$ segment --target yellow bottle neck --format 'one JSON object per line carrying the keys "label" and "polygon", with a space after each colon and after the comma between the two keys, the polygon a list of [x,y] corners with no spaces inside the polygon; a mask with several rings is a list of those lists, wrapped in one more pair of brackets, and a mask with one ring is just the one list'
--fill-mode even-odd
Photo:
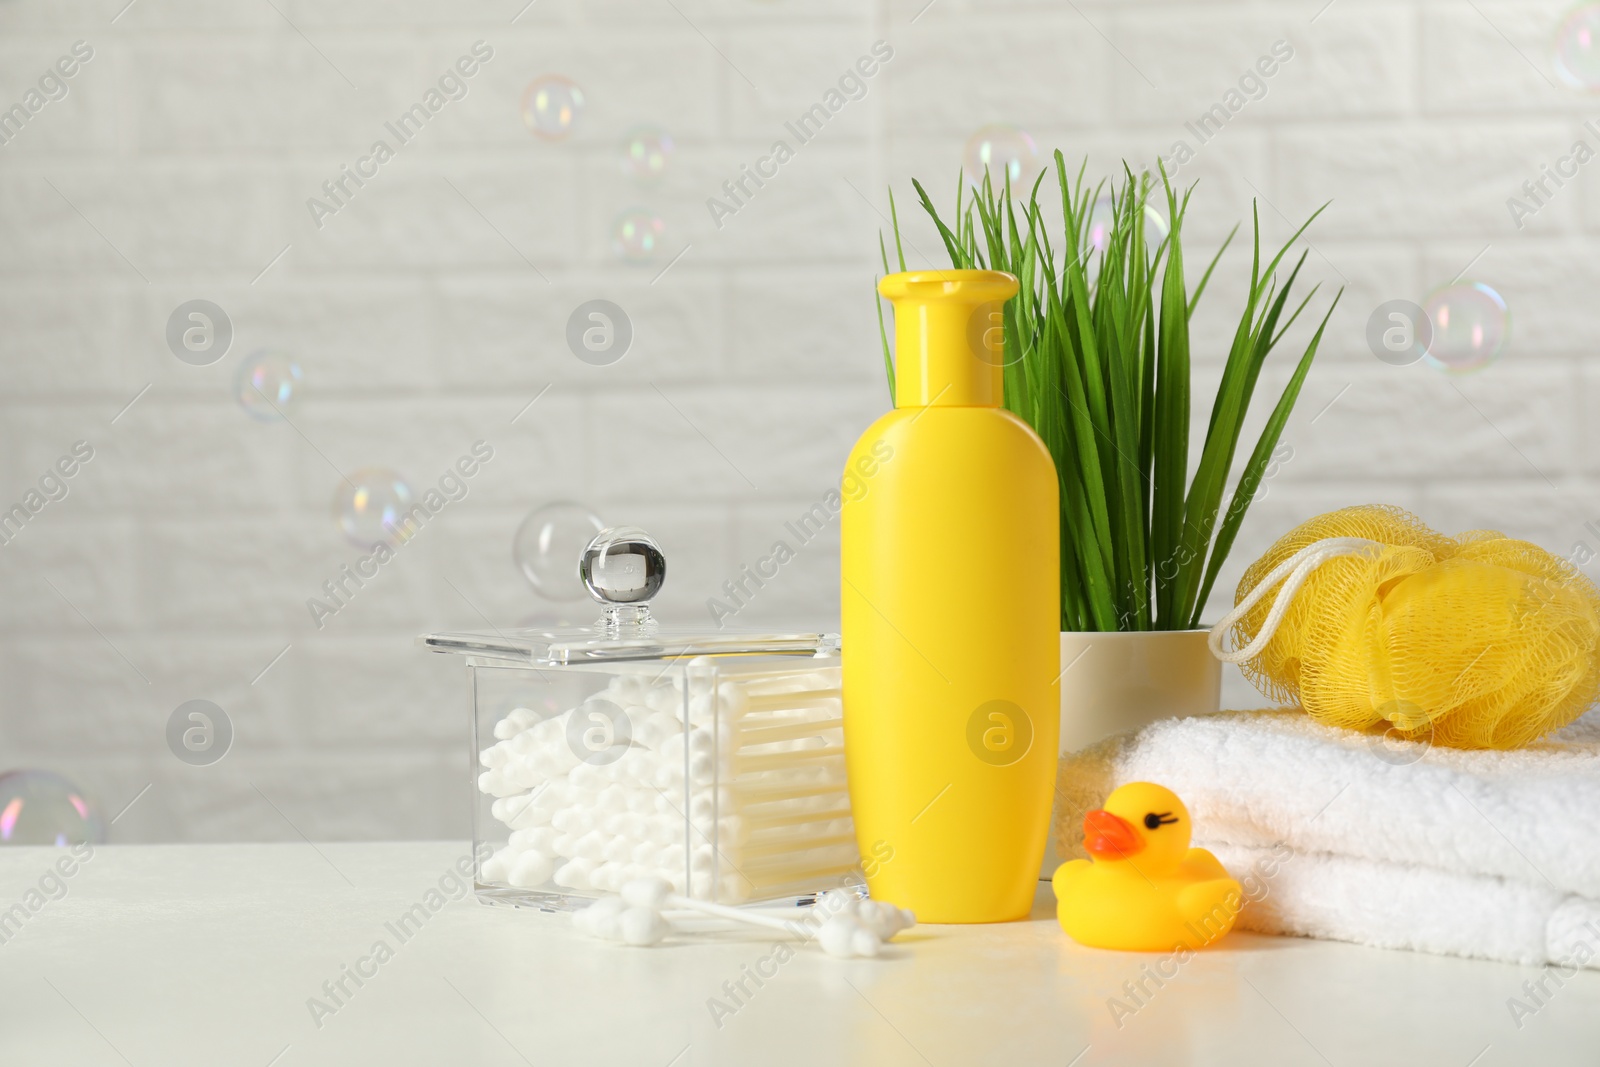
{"label": "yellow bottle neck", "polygon": [[1003,353],[1002,307],[1018,290],[1018,279],[1004,272],[971,270],[936,270],[893,274],[879,281],[879,291],[894,307],[896,347],[896,407],[965,406],[999,406],[1003,401]]}

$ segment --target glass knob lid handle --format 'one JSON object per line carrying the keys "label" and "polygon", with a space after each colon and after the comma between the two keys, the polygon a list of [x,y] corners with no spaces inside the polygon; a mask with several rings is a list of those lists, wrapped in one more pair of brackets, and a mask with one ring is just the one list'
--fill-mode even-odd
{"label": "glass knob lid handle", "polygon": [[630,605],[642,607],[658,593],[664,582],[666,573],[665,557],[656,541],[640,527],[618,526],[603,530],[593,538],[583,552],[578,573],[591,597],[605,606]]}

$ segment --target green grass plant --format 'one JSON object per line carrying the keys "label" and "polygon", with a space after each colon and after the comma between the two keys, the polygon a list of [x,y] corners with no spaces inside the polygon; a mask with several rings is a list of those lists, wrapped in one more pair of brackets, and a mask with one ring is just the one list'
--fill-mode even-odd
{"label": "green grass plant", "polygon": [[[1160,182],[1128,170],[1110,186],[1111,218],[1100,240],[1092,240],[1090,218],[1105,186],[1087,187],[1082,166],[1073,176],[1057,150],[1053,170],[1061,204],[1059,249],[1051,240],[1041,195],[1048,172],[1037,180],[1024,203],[1013,196],[1009,183],[958,184],[954,213],[943,218],[920,182],[912,182],[921,205],[934,222],[953,268],[1005,270],[1019,278],[1020,292],[1004,306],[1004,405],[1034,428],[1052,454],[1061,484],[1061,629],[1081,632],[1194,629],[1303,385],[1339,295],[1334,297],[1267,419],[1225,508],[1224,499],[1245,419],[1264,362],[1317,292],[1316,286],[1290,311],[1290,295],[1306,258],[1303,252],[1279,286],[1278,269],[1320,209],[1263,266],[1259,214],[1253,212],[1253,252],[1249,288],[1211,410],[1199,461],[1190,477],[1191,318],[1236,228],[1189,289],[1181,232],[1193,187],[1178,195],[1163,169]],[[1148,207],[1157,188],[1165,198],[1169,232],[1162,236]],[[879,323],[891,396],[895,371],[880,299]],[[899,269],[905,270],[904,246],[891,190],[891,223]],[[879,235],[884,273],[890,270],[887,245]]]}

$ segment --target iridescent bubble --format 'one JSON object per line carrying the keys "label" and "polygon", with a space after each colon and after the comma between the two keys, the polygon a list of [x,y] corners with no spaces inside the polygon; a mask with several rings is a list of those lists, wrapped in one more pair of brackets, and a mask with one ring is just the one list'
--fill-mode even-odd
{"label": "iridescent bubble", "polygon": [[674,144],[670,136],[664,130],[654,126],[640,126],[629,132],[623,144],[621,164],[623,172],[631,177],[647,180],[659,178],[665,171],[674,151]]}
{"label": "iridescent bubble", "polygon": [[407,540],[417,532],[406,517],[413,505],[413,491],[400,475],[386,468],[365,468],[354,473],[336,489],[333,504],[333,514],[337,527],[351,543],[365,549],[384,543],[399,543]]}
{"label": "iridescent bubble", "polygon": [[654,258],[661,244],[665,229],[664,221],[648,209],[635,208],[624,212],[618,217],[614,226],[612,243],[614,252],[625,261],[636,263],[648,262]]}
{"label": "iridescent bubble", "polygon": [[519,526],[513,542],[513,560],[538,594],[550,600],[573,601],[587,597],[587,592],[579,576],[579,564],[588,545],[605,526],[599,517],[582,505],[568,501],[556,501],[534,509]]}
{"label": "iridescent bubble", "polygon": [[[1087,239],[1092,253],[1103,252],[1108,245],[1115,222],[1115,203],[1110,194],[1099,197],[1091,207],[1087,222]],[[1145,223],[1145,236],[1147,247],[1153,250],[1168,236],[1167,220],[1153,204],[1146,202],[1144,209]]]}
{"label": "iridescent bubble", "polygon": [[1481,283],[1461,282],[1439,289],[1428,297],[1423,306],[1432,325],[1432,340],[1425,355],[1427,361],[1439,369],[1456,374],[1466,374],[1483,369],[1503,354],[1509,336],[1510,318],[1506,302],[1495,290]]}
{"label": "iridescent bubble", "polygon": [[0,845],[62,845],[105,842],[106,827],[97,809],[74,784],[56,773],[42,770],[16,770],[0,775]]}
{"label": "iridescent bubble", "polygon": [[274,350],[259,350],[241,362],[235,380],[236,396],[243,409],[253,417],[263,421],[279,421],[288,418],[301,397],[304,377],[298,362],[285,353]]}
{"label": "iridescent bubble", "polygon": [[1589,90],[1600,90],[1600,3],[1584,3],[1570,11],[1557,30],[1554,48],[1556,69],[1560,77],[1572,87]]}
{"label": "iridescent bubble", "polygon": [[1087,243],[1094,252],[1104,252],[1109,243],[1111,233],[1114,223],[1114,204],[1111,196],[1102,196],[1092,205],[1087,223]]}
{"label": "iridescent bubble", "polygon": [[570,135],[585,105],[585,95],[582,89],[570,79],[560,75],[547,75],[536,79],[529,84],[522,97],[522,118],[529,131],[546,140],[562,140]]}
{"label": "iridescent bubble", "polygon": [[1147,236],[1147,243],[1153,247],[1158,245],[1169,236],[1169,227],[1166,219],[1158,209],[1152,204],[1147,203],[1144,210],[1146,219],[1145,231]]}
{"label": "iridescent bubble", "polygon": [[1026,193],[1038,172],[1038,149],[1032,136],[1023,130],[1007,125],[989,125],[978,130],[967,141],[963,155],[963,169],[972,183],[981,185],[986,171],[994,187],[1002,187],[1008,176],[1014,192]]}

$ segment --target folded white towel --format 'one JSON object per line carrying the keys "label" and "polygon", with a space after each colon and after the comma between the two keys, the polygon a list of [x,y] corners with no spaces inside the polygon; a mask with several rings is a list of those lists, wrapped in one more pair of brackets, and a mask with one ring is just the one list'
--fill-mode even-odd
{"label": "folded white towel", "polygon": [[1319,726],[1297,710],[1277,710],[1166,720],[1063,759],[1057,793],[1057,845],[1062,856],[1081,855],[1081,813],[1098,806],[1110,790],[1128,781],[1158,781],[1182,797],[1194,821],[1194,844],[1211,849],[1236,875],[1257,871],[1260,886],[1238,920],[1241,928],[1532,964],[1556,962],[1600,967],[1600,818],[1600,711],[1527,749],[1505,752],[1450,750]]}
{"label": "folded white towel", "polygon": [[1463,875],[1420,866],[1405,866],[1325,853],[1278,852],[1235,845],[1203,842],[1229,870],[1246,879],[1247,903],[1236,923],[1237,929],[1353,942],[1374,946],[1536,965],[1559,962],[1567,971],[1576,966],[1600,968],[1600,905],[1591,899],[1509,879]]}

